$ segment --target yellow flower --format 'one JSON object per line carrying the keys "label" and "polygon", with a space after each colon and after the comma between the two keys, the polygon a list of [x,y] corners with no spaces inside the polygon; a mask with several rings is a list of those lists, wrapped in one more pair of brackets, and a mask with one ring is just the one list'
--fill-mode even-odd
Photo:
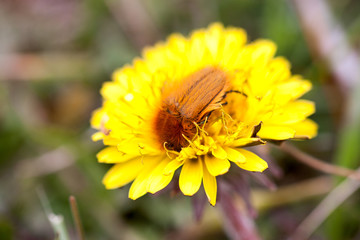
{"label": "yellow flower", "polygon": [[181,167],[179,179],[179,186],[183,194],[191,196],[198,191],[202,183],[210,203],[215,206],[217,191],[217,176],[227,173],[232,164],[249,171],[263,172],[267,167],[267,163],[256,155],[243,147],[266,143],[265,140],[283,140],[295,138],[313,138],[316,134],[318,125],[306,118],[315,111],[313,102],[297,99],[311,89],[311,83],[298,76],[291,76],[289,62],[281,57],[274,57],[276,47],[273,42],[266,40],[258,40],[248,44],[244,30],[232,27],[224,28],[220,23],[214,23],[207,28],[194,31],[188,39],[176,33],[172,35],[166,41],[144,50],[142,58],[135,59],[132,65],[125,66],[113,73],[113,81],[104,83],[101,93],[104,99],[103,106],[94,113],[90,124],[100,131],[93,135],[93,140],[102,140],[107,147],[97,154],[99,162],[114,164],[102,181],[108,189],[119,188],[133,181],[129,193],[130,199],[136,199],[147,193],[155,193],[167,186],[172,179],[176,170]]}

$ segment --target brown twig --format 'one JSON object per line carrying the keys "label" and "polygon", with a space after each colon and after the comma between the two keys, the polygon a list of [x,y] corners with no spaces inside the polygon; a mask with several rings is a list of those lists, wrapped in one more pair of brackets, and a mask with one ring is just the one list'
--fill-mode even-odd
{"label": "brown twig", "polygon": [[78,209],[77,203],[75,197],[71,195],[69,198],[69,200],[71,208],[72,215],[75,223],[76,230],[78,237],[79,240],[85,240],[84,232],[83,229],[80,216]]}
{"label": "brown twig", "polygon": [[328,101],[332,106],[331,110],[340,127],[345,126],[350,123],[357,124],[360,117],[360,111],[358,105],[360,98],[360,86],[359,82],[360,78],[360,57],[356,50],[348,43],[345,32],[341,25],[337,22],[325,0],[291,0],[298,15],[299,22],[301,26],[311,52],[314,58],[319,60],[327,66],[331,74],[333,81],[327,82],[327,86],[336,86],[324,88],[328,97]]}
{"label": "brown twig", "polygon": [[261,210],[273,208],[284,205],[299,202],[329,193],[333,188],[333,181],[332,177],[328,176],[322,176],[314,178],[292,184],[284,186],[279,187],[276,191],[272,191],[259,189],[252,190],[251,195],[252,202],[255,208]]}
{"label": "brown twig", "polygon": [[[359,132],[360,109],[358,106],[360,99],[360,86],[359,82],[360,78],[360,58],[356,50],[350,46],[346,38],[346,34],[339,23],[335,19],[326,1],[324,0],[292,0],[296,10],[305,36],[314,56],[319,58],[327,65],[333,76],[336,84],[336,89],[341,89],[342,97],[346,100],[346,105],[342,106],[341,113],[341,125],[337,158],[343,161],[355,161],[359,153],[358,147],[360,139],[356,133]],[[352,179],[359,179],[360,172],[356,172],[352,175],[332,191],[312,212],[300,225],[291,238],[292,240],[307,239],[336,208],[349,197],[356,190],[360,187],[360,182]],[[321,162],[316,161],[305,154],[305,159],[313,163],[313,167],[317,166],[320,171],[329,170],[333,173],[339,175],[347,175],[351,170],[338,167]],[[329,102],[340,101],[337,95],[332,94],[329,98]],[[349,154],[349,147],[351,150]]]}
{"label": "brown twig", "polygon": [[297,12],[300,23],[309,46],[313,54],[317,57],[326,62],[335,77],[335,81],[344,94],[347,94],[356,85],[360,75],[359,67],[359,58],[356,52],[348,43],[346,38],[346,34],[341,26],[335,19],[326,1],[322,0],[292,0],[293,3]]}
{"label": "brown twig", "polygon": [[360,180],[360,173],[350,169],[334,165],[320,160],[303,152],[297,148],[288,143],[284,142],[281,146],[280,144],[280,149],[289,154],[301,162],[312,167],[313,168],[323,172],[340,176],[348,177],[355,180]]}
{"label": "brown twig", "polygon": [[[331,213],[349,197],[360,187],[360,181],[355,181],[349,177],[349,178],[344,181],[339,185],[325,197],[322,201],[302,222],[298,227],[295,232],[290,238],[292,240],[299,240],[308,239],[311,235]],[[355,173],[358,174],[358,172]]]}

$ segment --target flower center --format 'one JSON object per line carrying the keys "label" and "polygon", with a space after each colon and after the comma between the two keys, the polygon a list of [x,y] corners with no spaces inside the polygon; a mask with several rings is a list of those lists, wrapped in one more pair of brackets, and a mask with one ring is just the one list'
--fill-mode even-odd
{"label": "flower center", "polygon": [[214,67],[208,67],[195,72],[186,78],[182,80],[164,84],[163,91],[162,104],[156,115],[154,122],[154,131],[160,144],[168,149],[179,151],[184,147],[188,146],[188,140],[191,140],[196,134],[198,126],[202,125],[206,118],[215,110],[220,108],[229,85],[226,74],[221,69]]}

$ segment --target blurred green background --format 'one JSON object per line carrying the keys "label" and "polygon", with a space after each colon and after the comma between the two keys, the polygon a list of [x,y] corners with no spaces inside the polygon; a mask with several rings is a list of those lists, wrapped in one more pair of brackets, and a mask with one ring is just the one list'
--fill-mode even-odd
{"label": "blurred green background", "polygon": [[[295,1],[274,0],[83,0],[0,0],[0,239],[54,239],[55,235],[38,196],[45,195],[54,213],[62,215],[71,239],[76,239],[75,230],[68,199],[73,194],[77,199],[86,239],[228,239],[224,230],[222,217],[217,208],[206,207],[203,221],[199,223],[194,220],[190,198],[181,195],[172,197],[167,194],[156,196],[145,196],[135,202],[127,198],[128,187],[110,191],[104,189],[101,180],[109,166],[96,162],[96,153],[103,147],[101,143],[92,143],[90,136],[94,131],[89,127],[90,112],[101,106],[100,89],[103,82],[110,80],[113,71],[140,55],[143,47],[165,39],[168,34],[178,32],[186,35],[194,29],[207,26],[214,21],[243,28],[247,31],[250,41],[259,38],[271,38],[278,46],[277,55],[285,56],[292,64],[292,72],[313,81],[314,89],[303,98],[316,101],[317,111],[312,117],[320,126],[318,137],[310,141],[298,142],[297,146],[306,152],[323,160],[353,168],[359,166],[359,146],[358,107],[347,108],[354,99],[351,92],[340,92],[331,64],[311,45],[311,41],[301,23]],[[321,173],[301,164],[275,148],[272,152],[273,156],[284,171],[284,177],[276,180],[280,192],[269,192],[254,184],[254,201],[259,210],[259,216],[256,221],[261,236],[265,239],[285,239],[333,187],[341,179]],[[331,215],[314,234],[312,239],[360,239],[360,194],[355,193]],[[358,52],[360,45],[360,2],[355,0],[328,0],[327,4],[334,17],[332,24],[343,31],[353,51]],[[308,193],[310,185],[312,193],[307,197],[292,197],[295,193]],[[343,120],[349,115],[356,115],[346,126]],[[321,23],[314,18],[313,25]]]}

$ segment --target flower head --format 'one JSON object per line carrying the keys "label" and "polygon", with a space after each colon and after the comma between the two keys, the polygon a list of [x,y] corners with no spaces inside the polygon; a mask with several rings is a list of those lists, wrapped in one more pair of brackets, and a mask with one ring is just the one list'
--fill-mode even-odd
{"label": "flower head", "polygon": [[262,172],[267,168],[267,163],[259,157],[244,147],[266,143],[266,140],[283,140],[297,138],[310,138],[316,135],[318,125],[306,118],[315,111],[313,102],[297,99],[312,88],[310,82],[290,73],[290,65],[286,59],[274,56],[276,49],[275,44],[267,40],[257,40],[247,45],[246,33],[242,29],[230,27],[224,28],[221,24],[215,23],[208,28],[194,31],[188,39],[176,33],[172,35],[166,41],[144,50],[142,58],[135,59],[132,63],[114,72],[113,81],[104,83],[101,93],[104,99],[103,106],[94,113],[90,124],[99,131],[93,135],[93,140],[102,140],[107,147],[97,154],[99,162],[115,164],[104,177],[103,182],[108,189],[121,187],[133,181],[129,193],[129,198],[136,199],[149,192],[154,194],[167,186],[172,179],[176,170],[180,168],[179,186],[183,194],[191,196],[198,191],[202,183],[210,203],[215,206],[217,191],[217,176],[227,173],[232,164],[249,171]]}

